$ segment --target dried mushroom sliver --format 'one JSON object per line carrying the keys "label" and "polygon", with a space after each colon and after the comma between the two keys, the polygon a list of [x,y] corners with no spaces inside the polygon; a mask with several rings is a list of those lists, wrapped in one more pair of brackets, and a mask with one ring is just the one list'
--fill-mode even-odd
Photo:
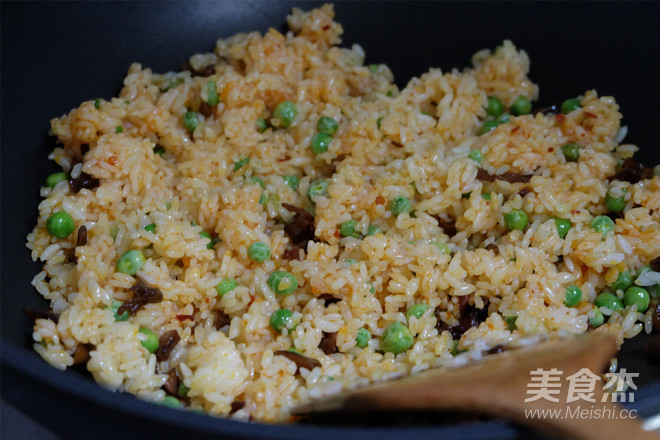
{"label": "dried mushroom sliver", "polygon": [[336,342],[337,340],[337,332],[323,332],[323,336],[321,341],[318,347],[327,355],[337,352],[338,350]]}
{"label": "dried mushroom sliver", "polygon": [[274,352],[274,355],[279,355],[283,356],[292,361],[296,364],[298,368],[295,373],[298,373],[300,368],[304,368],[310,371],[317,367],[321,367],[322,366],[321,362],[317,360],[300,354],[292,351],[284,350],[279,350]]}
{"label": "dried mushroom sliver", "polygon": [[82,189],[93,189],[97,188],[100,184],[100,180],[82,171],[77,178],[71,178],[69,181],[70,188],[72,193],[78,193]]}
{"label": "dried mushroom sliver", "polygon": [[163,299],[163,295],[160,289],[150,286],[140,278],[138,278],[135,284],[129,289],[134,294],[133,298],[123,303],[117,311],[117,314],[120,315],[127,311],[132,317],[147,304],[150,303],[160,303]]}
{"label": "dried mushroom sliver", "polygon": [[179,333],[175,330],[170,330],[161,335],[159,339],[159,346],[155,353],[158,361],[162,362],[168,359],[171,353],[171,352],[181,339]]}

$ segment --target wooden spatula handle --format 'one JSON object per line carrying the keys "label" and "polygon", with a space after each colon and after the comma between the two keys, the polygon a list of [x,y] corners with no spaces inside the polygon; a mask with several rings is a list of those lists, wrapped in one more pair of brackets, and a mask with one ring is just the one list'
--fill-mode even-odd
{"label": "wooden spatula handle", "polygon": [[[299,409],[300,413],[342,409],[346,410],[411,409],[456,409],[502,417],[538,428],[543,428],[566,438],[585,440],[629,440],[659,439],[656,435],[643,430],[639,421],[629,417],[625,409],[611,401],[611,397],[603,398],[602,382],[597,379],[617,349],[614,337],[604,333],[594,333],[570,340],[544,343],[529,349],[521,349],[487,357],[478,363],[449,370],[435,369],[413,376],[372,386],[311,403]],[[564,381],[552,396],[557,402],[542,398],[530,401],[529,386],[532,372],[540,370],[547,371],[559,371],[564,379],[585,369],[593,374],[595,384],[588,398],[594,401],[577,400],[569,403],[569,385]],[[551,415],[547,411],[555,411],[557,415]],[[546,411],[545,417],[537,411]],[[536,410],[536,416],[530,416]]]}

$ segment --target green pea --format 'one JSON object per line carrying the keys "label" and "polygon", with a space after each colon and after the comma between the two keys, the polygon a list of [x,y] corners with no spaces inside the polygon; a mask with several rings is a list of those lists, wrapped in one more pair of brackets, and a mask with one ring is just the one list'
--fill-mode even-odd
{"label": "green pea", "polygon": [[651,270],[650,266],[646,265],[642,265],[637,271],[635,277],[635,279],[640,278],[638,277],[644,273],[648,272]]}
{"label": "green pea", "polygon": [[511,113],[517,116],[526,115],[530,113],[532,109],[532,105],[530,101],[526,98],[520,95],[514,102],[511,107]]}
{"label": "green pea", "polygon": [[496,121],[492,120],[488,120],[484,122],[482,126],[478,132],[478,135],[482,135],[493,130],[499,125]]}
{"label": "green pea", "polygon": [[167,210],[171,209],[172,205],[170,202],[165,202],[166,210]]}
{"label": "green pea", "polygon": [[353,219],[341,223],[340,228],[340,232],[341,236],[358,238],[359,237],[359,233],[355,230],[355,228],[357,221]]}
{"label": "green pea", "polygon": [[511,230],[523,230],[527,226],[529,222],[527,214],[523,210],[519,209],[515,209],[505,215],[504,218],[506,226]]}
{"label": "green pea", "polygon": [[510,121],[510,115],[508,114],[503,114],[501,115],[495,119],[495,122],[499,125],[507,123],[511,122]]}
{"label": "green pea", "polygon": [[122,126],[117,126],[115,129],[115,133],[117,134],[122,133],[124,129],[123,128]]}
{"label": "green pea", "polygon": [[572,112],[573,111],[582,107],[580,101],[577,99],[568,99],[563,102],[561,106],[561,113],[563,114],[567,114]]}
{"label": "green pea", "polygon": [[398,216],[403,213],[409,213],[412,207],[410,201],[407,197],[403,196],[398,196],[390,202],[389,208],[394,216]]}
{"label": "green pea", "polygon": [[123,305],[123,301],[113,301],[112,305],[108,308],[113,312],[113,315],[115,319],[115,321],[120,322],[128,320],[129,316],[129,313],[126,309],[122,314],[118,314],[118,312],[119,308]]}
{"label": "green pea", "polygon": [[65,211],[58,211],[49,216],[46,223],[47,228],[50,234],[58,238],[66,238],[73,232],[75,228],[75,224],[73,219],[70,214]]}
{"label": "green pea", "polygon": [[332,139],[330,135],[323,133],[316,133],[312,139],[310,146],[312,153],[316,155],[321,154],[328,151],[329,145]]}
{"label": "green pea", "polygon": [[213,81],[208,81],[207,84],[207,104],[210,106],[215,106],[219,104],[219,97],[217,92],[216,83]]}
{"label": "green pea", "polygon": [[153,149],[154,154],[155,154],[163,158],[166,152],[163,146],[159,145],[156,145]]}
{"label": "green pea", "polygon": [[55,173],[48,176],[45,183],[48,187],[52,188],[56,186],[59,182],[68,180],[67,179],[67,177],[66,173],[62,172],[57,172],[59,173]]}
{"label": "green pea", "polygon": [[360,328],[357,333],[356,339],[355,339],[357,347],[362,348],[366,347],[368,343],[372,336],[370,331],[364,328]]}
{"label": "green pea", "polygon": [[271,259],[271,250],[268,244],[261,242],[255,242],[250,245],[248,249],[248,257],[253,261],[258,263],[262,263]]}
{"label": "green pea", "polygon": [[487,104],[486,111],[490,116],[497,117],[501,115],[503,111],[504,107],[502,102],[499,98],[491,96],[487,98]]}
{"label": "green pea", "polygon": [[327,192],[328,182],[321,180],[310,183],[307,191],[307,197],[311,202],[315,196],[327,196],[328,194]]}
{"label": "green pea", "polygon": [[449,255],[451,252],[450,248],[447,245],[436,240],[434,240],[430,243],[435,246],[444,254]]}
{"label": "green pea", "polygon": [[109,229],[110,236],[114,239],[115,241],[119,231],[119,226],[116,224],[112,224]]}
{"label": "green pea", "polygon": [[580,156],[580,150],[581,146],[576,143],[568,143],[561,146],[561,149],[566,161],[573,162],[577,162]]}
{"label": "green pea", "polygon": [[294,275],[286,271],[274,271],[269,277],[267,281],[270,288],[275,294],[283,296],[287,296],[291,294],[298,288],[298,284],[297,280]]}
{"label": "green pea", "polygon": [[513,331],[517,329],[516,323],[517,317],[518,316],[510,316],[505,318],[505,322],[507,323],[507,327],[509,331]]}
{"label": "green pea", "polygon": [[480,164],[482,162],[483,158],[482,152],[481,151],[476,149],[472,149],[469,154],[469,158],[476,162]]}
{"label": "green pea", "polygon": [[648,309],[650,298],[649,294],[647,290],[641,287],[635,286],[627,288],[624,294],[624,304],[627,306],[637,305],[637,312],[644,313]]}
{"label": "green pea", "polygon": [[98,98],[94,100],[94,105],[95,109],[99,109],[100,107],[100,99]]}
{"label": "green pea", "polygon": [[317,123],[317,132],[331,136],[334,135],[338,128],[338,123],[335,119],[326,116],[322,116]]}
{"label": "green pea", "polygon": [[285,182],[292,190],[297,191],[299,184],[299,179],[297,176],[293,175],[285,175],[283,178]]}
{"label": "green pea", "polygon": [[624,271],[619,273],[615,282],[611,286],[611,288],[614,292],[618,292],[619,290],[624,291],[630,287],[633,286],[633,282],[631,274],[629,271]]}
{"label": "green pea", "polygon": [[406,318],[410,323],[410,319],[413,315],[414,316],[418,319],[420,319],[426,310],[428,310],[430,306],[426,304],[420,303],[421,304],[416,304],[411,307],[406,313]]}
{"label": "green pea", "polygon": [[140,327],[139,332],[147,336],[146,340],[141,341],[141,345],[145,348],[151,353],[153,353],[158,349],[159,345],[159,339],[157,335],[153,331],[149,329],[144,327]]}
{"label": "green pea", "polygon": [[183,407],[183,403],[173,396],[166,396],[164,399],[159,402],[159,404],[169,408],[175,409],[179,409]]}
{"label": "green pea", "polygon": [[604,307],[610,309],[611,311],[615,311],[623,309],[623,304],[621,300],[615,295],[609,292],[602,292],[595,298],[594,303],[598,307]]}
{"label": "green pea", "polygon": [[481,194],[483,199],[489,201],[492,199],[491,193],[483,193]]}
{"label": "green pea", "polygon": [[602,215],[594,218],[591,222],[590,226],[602,235],[603,239],[611,232],[613,232],[615,228],[615,223],[611,218],[607,216]]}
{"label": "green pea", "polygon": [[373,236],[379,234],[383,232],[381,228],[378,226],[374,224],[370,225],[367,231],[367,236]]}
{"label": "green pea", "polygon": [[215,243],[214,243],[213,239],[209,233],[205,231],[201,231],[199,234],[200,238],[205,239],[203,238],[207,238],[209,239],[209,243],[206,246],[207,249],[212,249]]}
{"label": "green pea", "polygon": [[262,133],[266,131],[268,127],[268,125],[265,119],[261,118],[258,118],[256,121],[257,132]]}
{"label": "green pea", "polygon": [[564,303],[568,307],[574,307],[578,305],[582,298],[582,293],[581,289],[574,285],[571,285],[566,288]]}
{"label": "green pea", "polygon": [[[184,78],[172,78],[165,87],[166,88],[161,89],[161,92],[166,92],[171,89],[184,82]],[[127,104],[130,102],[126,102]]]}
{"label": "green pea", "polygon": [[592,310],[594,310],[594,316],[591,316],[588,318],[590,323],[592,327],[597,328],[601,326],[604,322],[604,316],[603,314],[598,307],[596,307]]}
{"label": "green pea", "polygon": [[563,239],[565,238],[568,232],[572,227],[572,225],[571,221],[567,219],[563,219],[555,217],[554,220],[558,233],[559,237]]}
{"label": "green pea", "polygon": [[289,101],[284,101],[278,104],[273,114],[274,117],[280,120],[281,126],[285,128],[289,126],[297,114],[297,112],[293,103]]}
{"label": "green pea", "polygon": [[455,356],[461,353],[465,352],[465,350],[461,350],[459,347],[459,340],[454,340],[452,343],[452,347],[450,351],[450,355],[451,353],[454,357]]}
{"label": "green pea", "polygon": [[151,223],[151,224],[145,226],[144,229],[144,230],[149,232],[153,234],[155,234],[156,230],[156,225],[155,223]]}
{"label": "green pea", "polygon": [[616,196],[612,195],[611,191],[608,190],[605,199],[605,205],[609,211],[615,213],[619,213],[623,211],[626,205],[625,196],[625,189],[620,196]]}
{"label": "green pea", "polygon": [[258,177],[254,176],[251,176],[250,179],[252,183],[254,183],[259,184],[262,189],[265,189],[265,185],[262,179]]}
{"label": "green pea", "polygon": [[145,258],[142,252],[138,250],[129,250],[122,255],[118,260],[116,264],[116,270],[121,273],[132,275],[134,275],[144,266],[145,262]]}
{"label": "green pea", "polygon": [[186,386],[183,382],[180,382],[179,385],[178,389],[177,394],[182,397],[186,397],[188,393],[190,390],[190,388]]}
{"label": "green pea", "polygon": [[239,170],[244,166],[250,163],[250,159],[249,157],[240,160],[234,163],[233,171],[235,172]]}
{"label": "green pea", "polygon": [[193,111],[188,111],[184,114],[183,123],[184,125],[187,130],[192,133],[195,129],[197,126],[199,122],[197,113]]}
{"label": "green pea", "polygon": [[414,339],[408,328],[402,323],[397,321],[387,326],[383,334],[381,344],[381,349],[385,352],[391,352],[395,354],[401,353],[406,351],[413,345]]}
{"label": "green pea", "polygon": [[238,282],[234,279],[229,278],[225,278],[216,286],[216,290],[219,296],[221,297],[225,295],[227,293],[233,290],[238,286]]}
{"label": "green pea", "polygon": [[287,328],[293,313],[291,310],[285,309],[279,309],[272,314],[269,321],[270,326],[277,332],[281,332],[286,326]]}

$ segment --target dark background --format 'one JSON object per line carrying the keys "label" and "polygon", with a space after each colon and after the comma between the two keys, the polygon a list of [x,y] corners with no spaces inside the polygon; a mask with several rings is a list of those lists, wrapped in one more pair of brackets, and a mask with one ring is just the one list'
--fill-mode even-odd
{"label": "dark background", "polygon": [[[24,243],[36,220],[39,188],[47,175],[57,170],[46,158],[55,143],[47,136],[50,118],[64,114],[84,100],[116,95],[130,62],[138,62],[158,72],[176,69],[191,53],[211,51],[217,38],[254,30],[284,29],[285,17],[294,5],[308,10],[321,2],[97,2],[91,3],[45,2],[1,2],[1,100],[2,232],[1,271],[2,397],[66,438],[85,438],[92,432],[99,438],[126,437],[161,432],[162,438],[177,437],[181,426],[188,439],[222,432],[228,435],[278,438],[333,437],[388,438],[440,436],[460,438],[529,436],[504,423],[478,423],[454,427],[412,420],[407,427],[360,431],[246,425],[159,408],[124,395],[105,392],[79,372],[60,373],[47,365],[30,349],[30,324],[21,312],[24,305],[38,310],[46,307],[29,283],[40,267],[31,261]],[[652,166],[660,162],[657,142],[660,59],[659,3],[425,2],[341,2],[335,5],[336,18],[344,27],[344,46],[359,42],[367,53],[366,63],[388,63],[399,86],[433,66],[445,70],[466,65],[474,52],[510,39],[531,58],[531,79],[540,85],[539,107],[558,103],[591,89],[616,98],[630,131],[626,140],[641,147],[640,159]],[[641,382],[658,384],[660,374],[645,360],[640,343],[626,343],[622,360],[642,373]],[[660,409],[648,385],[647,411]]]}

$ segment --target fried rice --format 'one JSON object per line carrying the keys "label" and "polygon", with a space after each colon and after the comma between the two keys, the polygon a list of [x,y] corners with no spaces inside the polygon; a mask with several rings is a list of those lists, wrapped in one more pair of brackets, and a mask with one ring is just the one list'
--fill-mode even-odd
{"label": "fried rice", "polygon": [[[540,91],[528,76],[530,58],[510,41],[473,55],[472,66],[447,72],[431,69],[399,90],[387,65],[365,65],[362,47],[340,48],[342,29],[329,5],[307,12],[295,9],[288,18],[289,32],[248,33],[218,40],[212,52],[191,56],[186,71],[158,74],[138,64],[131,65],[118,97],[88,101],[50,123],[58,144],[49,157],[62,167],[67,179],[41,189],[38,222],[27,241],[33,260],[44,263],[32,284],[50,304],[57,319],[35,319],[33,348],[49,363],[60,370],[82,362],[100,385],[154,402],[164,402],[240,420],[288,422],[292,406],[341,390],[442,365],[461,365],[499,346],[513,346],[585,331],[613,332],[620,342],[652,327],[658,272],[639,270],[660,255],[660,176],[647,172],[637,179],[621,179],[622,163],[638,149],[622,142],[626,131],[616,101],[590,90],[578,97],[579,107],[565,114],[556,109],[513,116],[486,131],[488,97],[497,97],[508,110],[521,98],[534,102]],[[598,294],[609,291],[624,300],[624,291],[610,288],[626,270],[650,292],[651,307],[628,304],[617,310],[593,305]],[[607,234],[593,228],[593,219],[609,213],[604,200],[614,184],[625,205]],[[63,239],[53,235],[46,224],[51,215],[62,210],[71,215],[76,229]],[[384,334],[400,321],[412,339],[409,345],[394,350]],[[313,148],[324,115],[339,123],[324,148]],[[137,272],[122,270],[117,260],[129,250],[139,250],[145,261]],[[293,294],[280,294],[287,286],[271,281],[276,270],[295,276]],[[507,227],[507,213],[522,209],[529,221],[521,230]],[[573,285],[583,292],[577,305],[567,307],[566,290]],[[579,143],[579,160],[567,160],[561,146]],[[266,244],[271,256],[256,259],[251,244]],[[562,239],[556,219],[570,220],[570,228]],[[279,326],[270,319],[282,309],[289,310]],[[409,201],[409,210],[393,206],[396,199]],[[288,114],[276,110],[283,101],[291,103]],[[140,302],[146,292],[161,297]],[[605,323],[596,326],[598,314],[605,313]],[[158,337],[157,350],[147,340]]]}

